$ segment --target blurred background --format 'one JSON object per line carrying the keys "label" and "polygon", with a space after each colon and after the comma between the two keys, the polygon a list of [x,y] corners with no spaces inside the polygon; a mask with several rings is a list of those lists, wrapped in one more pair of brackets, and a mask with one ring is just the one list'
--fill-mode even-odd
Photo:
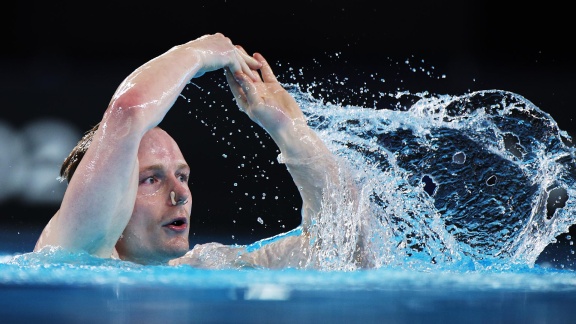
{"label": "blurred background", "polygon": [[[201,0],[185,2],[117,1],[113,3],[15,2],[3,9],[0,87],[2,106],[0,117],[0,167],[4,174],[0,192],[0,234],[11,243],[1,248],[19,252],[30,251],[42,228],[58,208],[66,184],[57,180],[61,163],[84,132],[98,122],[117,86],[137,67],[174,46],[208,33],[221,32],[250,52],[260,51],[269,61],[282,82],[310,83],[327,79],[325,86],[349,103],[367,106],[384,105],[358,89],[367,88],[373,93],[380,91],[407,90],[457,95],[476,90],[499,89],[518,93],[551,115],[563,130],[576,135],[573,107],[576,68],[571,51],[574,29],[568,9],[558,4],[514,4],[501,1],[266,1]],[[194,199],[191,236],[192,243],[215,239],[223,243],[248,243],[298,226],[300,199],[285,169],[274,162],[278,152],[269,138],[236,109],[231,95],[223,85],[223,75],[216,72],[194,82],[184,92],[162,125],[176,138],[193,170],[190,182]],[[552,249],[566,249],[565,236]],[[241,130],[246,138],[228,136]],[[338,80],[347,80],[340,87]]]}

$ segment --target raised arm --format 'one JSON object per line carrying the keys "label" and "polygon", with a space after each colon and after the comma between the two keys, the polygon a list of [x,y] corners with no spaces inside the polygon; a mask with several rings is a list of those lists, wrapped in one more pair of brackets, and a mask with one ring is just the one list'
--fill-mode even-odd
{"label": "raised arm", "polygon": [[[258,242],[250,246],[227,246],[217,243],[210,243],[196,246],[182,258],[172,261],[172,265],[185,264],[207,268],[248,267],[280,268],[289,267],[299,268],[315,266],[315,254],[319,241],[311,227],[322,218],[323,213],[332,212],[331,208],[355,197],[355,188],[350,178],[345,177],[336,158],[318,136],[308,125],[305,117],[297,102],[279,83],[267,62],[262,55],[257,53],[253,55],[262,65],[260,70],[261,78],[255,80],[246,76],[234,76],[227,70],[227,80],[238,105],[251,119],[267,131],[280,149],[283,161],[286,165],[303,200],[301,226],[291,232]],[[346,193],[343,195],[330,194],[330,189]]]}
{"label": "raised arm", "polygon": [[246,78],[259,79],[252,71],[260,67],[260,63],[233,45],[229,39],[220,34],[204,36],[173,48],[136,69],[120,84],[102,118],[87,151],[77,167],[70,181],[59,210],[50,221],[38,240],[35,251],[49,245],[59,246],[75,251],[82,250],[97,256],[108,257],[112,255],[116,243],[130,219],[134,206],[138,185],[138,161],[137,157],[140,141],[146,132],[159,124],[189,80],[214,70],[226,68],[236,75],[247,74]]}
{"label": "raised arm", "polygon": [[302,231],[307,231],[313,217],[320,212],[323,194],[329,181],[338,181],[338,166],[334,157],[325,144],[308,125],[305,117],[296,101],[282,86],[276,78],[270,66],[261,54],[257,53],[253,56],[262,64],[261,73],[261,78],[255,81],[244,76],[236,78],[227,72],[227,79],[239,107],[255,122],[265,129],[270,135],[281,151],[281,159],[286,165],[303,199],[302,216]]}

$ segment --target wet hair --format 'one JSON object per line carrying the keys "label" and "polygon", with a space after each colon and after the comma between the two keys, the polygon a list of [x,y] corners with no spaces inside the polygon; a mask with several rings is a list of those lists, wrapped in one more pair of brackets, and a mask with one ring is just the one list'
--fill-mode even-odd
{"label": "wet hair", "polygon": [[59,180],[61,181],[65,180],[69,183],[77,167],[91,143],[94,135],[100,124],[98,123],[85,133],[80,140],[72,150],[68,156],[64,161],[61,167]]}

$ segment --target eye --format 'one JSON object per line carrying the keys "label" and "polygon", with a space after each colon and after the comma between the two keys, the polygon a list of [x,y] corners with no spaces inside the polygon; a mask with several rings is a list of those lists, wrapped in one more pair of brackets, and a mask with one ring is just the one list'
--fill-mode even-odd
{"label": "eye", "polygon": [[189,175],[187,174],[180,174],[178,177],[181,182],[187,182],[189,178]]}
{"label": "eye", "polygon": [[139,182],[142,184],[153,184],[157,181],[155,177],[151,176],[149,177],[144,178]]}

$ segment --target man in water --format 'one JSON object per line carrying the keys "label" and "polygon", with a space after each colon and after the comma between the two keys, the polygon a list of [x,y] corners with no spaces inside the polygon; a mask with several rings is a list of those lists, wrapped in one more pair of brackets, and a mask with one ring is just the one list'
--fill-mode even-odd
{"label": "man in water", "polygon": [[[315,242],[308,231],[313,219],[320,214],[325,189],[330,182],[338,185],[338,165],[325,145],[309,127],[298,104],[279,83],[263,56],[257,53],[251,56],[220,33],[204,36],[173,48],[136,69],[119,85],[100,122],[84,136],[65,161],[60,175],[68,180],[68,186],[59,209],[43,230],[34,250],[38,251],[48,246],[56,246],[72,251],[83,251],[101,258],[116,258],[142,264],[188,264],[199,267],[214,268],[247,266],[275,268],[307,266]],[[190,79],[218,69],[224,69],[229,86],[240,109],[268,132],[279,148],[283,159],[303,198],[302,225],[290,235],[276,239],[256,250],[213,243],[198,245],[189,251],[189,230],[192,196],[187,183],[191,171],[174,139],[158,126]]]}

